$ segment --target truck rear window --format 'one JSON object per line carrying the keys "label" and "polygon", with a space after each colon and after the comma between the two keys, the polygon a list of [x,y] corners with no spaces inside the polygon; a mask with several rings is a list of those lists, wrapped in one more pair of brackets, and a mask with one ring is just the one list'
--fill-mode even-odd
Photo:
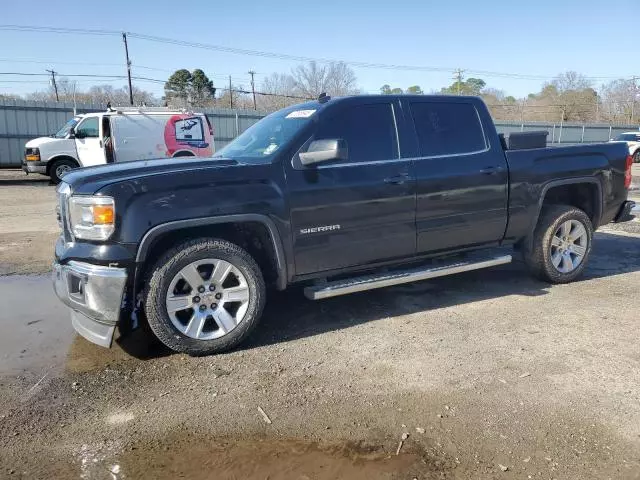
{"label": "truck rear window", "polygon": [[460,103],[430,102],[411,102],[411,110],[419,142],[420,156],[440,156],[464,154],[478,152],[486,149],[486,142],[477,112],[474,106],[470,104]]}

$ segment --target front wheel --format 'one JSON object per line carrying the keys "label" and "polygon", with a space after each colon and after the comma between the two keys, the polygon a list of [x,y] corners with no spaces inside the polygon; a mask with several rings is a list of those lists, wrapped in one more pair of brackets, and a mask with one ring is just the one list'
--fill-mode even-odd
{"label": "front wheel", "polygon": [[533,275],[542,280],[553,283],[567,283],[572,281],[582,274],[585,268],[592,248],[593,228],[591,221],[584,211],[571,206],[557,205],[545,207],[541,213],[536,228],[530,241],[526,241],[523,250],[524,260]]}
{"label": "front wheel", "polygon": [[61,182],[64,175],[73,169],[78,168],[78,166],[72,159],[63,158],[55,161],[50,169],[50,176],[52,183],[57,185]]}
{"label": "front wheel", "polygon": [[167,252],[154,266],[145,293],[145,311],[149,325],[159,340],[172,350],[198,356],[218,353],[229,350],[241,343],[251,332],[260,320],[265,301],[265,285],[260,269],[252,257],[237,245],[218,239],[198,239],[181,244]]}

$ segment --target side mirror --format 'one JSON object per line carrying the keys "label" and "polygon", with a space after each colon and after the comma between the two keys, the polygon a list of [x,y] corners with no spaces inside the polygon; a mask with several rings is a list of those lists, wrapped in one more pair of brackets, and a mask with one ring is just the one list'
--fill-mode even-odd
{"label": "side mirror", "polygon": [[73,139],[76,138],[76,133],[74,127],[70,127],[68,135],[69,139]]}
{"label": "side mirror", "polygon": [[324,139],[322,140],[315,140],[311,142],[307,151],[299,154],[300,160],[303,165],[308,166],[334,160],[341,160],[343,161],[348,159],[348,148],[345,140],[339,139]]}

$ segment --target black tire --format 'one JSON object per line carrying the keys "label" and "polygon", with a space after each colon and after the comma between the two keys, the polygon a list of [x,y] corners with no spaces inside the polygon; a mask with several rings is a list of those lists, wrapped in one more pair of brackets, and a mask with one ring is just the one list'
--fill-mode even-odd
{"label": "black tire", "polygon": [[[261,271],[254,259],[244,250],[235,244],[219,239],[196,239],[181,244],[166,252],[156,263],[151,270],[144,295],[145,303],[144,307],[149,326],[157,338],[165,345],[172,350],[194,356],[202,356],[227,351],[235,347],[248,337],[260,321],[266,298],[265,285]],[[249,290],[249,305],[243,319],[228,333],[218,338],[207,340],[199,340],[185,335],[176,328],[169,317],[165,304],[167,292],[172,280],[182,268],[195,261],[208,258],[216,258],[230,263],[242,273],[246,279]]]}
{"label": "black tire", "polygon": [[[525,263],[533,275],[537,278],[544,281],[557,284],[571,282],[582,274],[587,264],[592,247],[593,229],[591,221],[584,211],[571,206],[561,205],[553,205],[544,208],[541,213],[531,239],[527,239],[523,245],[523,255]],[[553,264],[551,259],[552,239],[562,224],[570,220],[574,220],[580,222],[586,230],[587,240],[586,251],[580,264],[573,270],[567,273],[560,272]]]}
{"label": "black tire", "polygon": [[188,157],[195,157],[195,155],[193,152],[189,151],[180,151],[173,156],[173,158]]}
{"label": "black tire", "polygon": [[78,168],[78,164],[74,161],[66,158],[62,158],[54,161],[50,168],[49,173],[52,183],[58,185],[62,180],[62,178],[58,172],[58,171],[62,169],[61,167],[68,167],[69,169],[73,169]]}
{"label": "black tire", "polygon": [[633,158],[633,162],[636,163],[640,163],[640,148],[634,153]]}

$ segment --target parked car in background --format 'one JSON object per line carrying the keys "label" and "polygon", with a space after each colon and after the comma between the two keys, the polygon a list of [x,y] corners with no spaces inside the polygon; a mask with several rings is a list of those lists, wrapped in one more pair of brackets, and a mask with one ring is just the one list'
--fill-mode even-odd
{"label": "parked car in background", "polygon": [[629,153],[633,158],[634,163],[640,163],[640,131],[636,132],[627,132],[620,134],[615,138],[611,141],[622,141],[627,143],[629,149]]}
{"label": "parked car in background", "polygon": [[408,95],[360,96],[315,101],[290,107],[265,117],[210,159],[142,161],[83,169],[67,174],[57,189],[61,235],[55,247],[54,284],[58,296],[71,310],[72,324],[81,335],[100,345],[110,347],[116,326],[124,333],[143,321],[168,348],[198,356],[228,350],[243,341],[259,322],[266,301],[268,285],[280,290],[304,283],[306,296],[314,300],[510,263],[513,248],[521,252],[531,274],[549,283],[568,283],[579,277],[587,265],[596,228],[613,221],[627,221],[634,203],[626,199],[631,182],[632,159],[622,142],[545,148],[547,132],[511,133],[508,144],[498,134],[486,106],[479,97]]}
{"label": "parked car in background", "polygon": [[50,176],[54,183],[59,183],[63,175],[73,168],[85,167],[109,163],[172,157],[210,157],[214,152],[214,141],[212,128],[206,115],[198,113],[187,113],[175,111],[144,109],[129,110],[123,109],[114,110],[110,109],[105,112],[85,114],[73,117],[55,134],[49,137],[41,137],[27,142],[22,167],[26,173],[38,173]]}

